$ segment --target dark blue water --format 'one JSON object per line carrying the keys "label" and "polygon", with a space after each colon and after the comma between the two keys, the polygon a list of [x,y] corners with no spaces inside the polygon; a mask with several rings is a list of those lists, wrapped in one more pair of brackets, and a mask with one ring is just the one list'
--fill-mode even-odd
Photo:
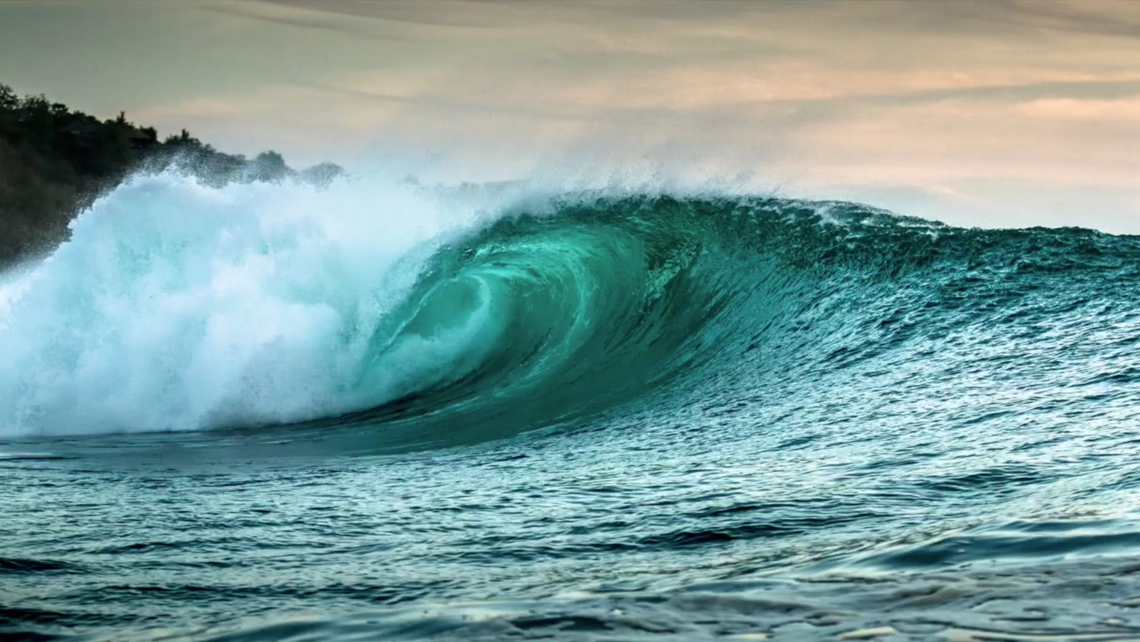
{"label": "dark blue water", "polygon": [[961,230],[854,205],[718,195],[570,194],[462,204],[421,193],[406,197],[418,216],[328,214],[362,201],[358,189],[313,193],[266,185],[209,190],[170,176],[125,185],[81,218],[71,241],[46,261],[9,277],[0,294],[1,399],[0,635],[16,639],[788,639],[1117,640],[1140,638],[1139,599],[1140,420],[1140,240],[1075,229]]}

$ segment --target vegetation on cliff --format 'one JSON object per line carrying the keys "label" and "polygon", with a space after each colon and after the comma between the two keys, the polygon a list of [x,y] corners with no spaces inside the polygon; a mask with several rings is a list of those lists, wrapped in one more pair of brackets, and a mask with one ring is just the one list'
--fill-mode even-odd
{"label": "vegetation on cliff", "polygon": [[176,166],[212,184],[293,179],[325,184],[344,172],[339,166],[325,163],[299,172],[289,168],[280,154],[268,150],[251,159],[220,152],[184,131],[160,140],[155,128],[136,126],[121,112],[117,118],[103,120],[50,101],[44,96],[19,96],[9,87],[0,83],[0,267],[52,247],[67,238],[68,222],[103,192],[137,171],[160,171]]}

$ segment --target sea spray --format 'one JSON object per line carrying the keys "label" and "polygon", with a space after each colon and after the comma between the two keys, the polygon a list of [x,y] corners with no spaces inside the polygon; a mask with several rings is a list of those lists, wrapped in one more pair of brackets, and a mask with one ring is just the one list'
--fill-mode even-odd
{"label": "sea spray", "polygon": [[439,244],[473,223],[475,212],[425,195],[419,188],[394,181],[381,184],[340,181],[323,190],[300,184],[234,184],[219,188],[204,186],[191,177],[173,173],[134,178],[98,201],[72,223],[71,239],[42,262],[8,278],[0,288],[3,318],[0,322],[0,431],[10,434],[189,429],[241,424],[295,421],[354,409],[346,388],[355,379],[377,324],[413,285],[423,262]]}

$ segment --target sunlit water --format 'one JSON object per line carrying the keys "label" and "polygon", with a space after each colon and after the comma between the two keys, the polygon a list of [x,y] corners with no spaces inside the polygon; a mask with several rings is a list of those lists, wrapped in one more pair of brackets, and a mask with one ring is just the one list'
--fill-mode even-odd
{"label": "sunlit water", "polygon": [[101,201],[74,224],[73,239],[44,261],[7,276],[0,290],[0,498],[0,634],[14,638],[275,639],[835,639],[1140,639],[1137,506],[1140,385],[1140,239],[1077,230],[965,231],[853,205],[648,189],[538,193],[521,188],[451,192],[346,183],[322,191],[288,185],[211,188],[170,175],[135,180]]}

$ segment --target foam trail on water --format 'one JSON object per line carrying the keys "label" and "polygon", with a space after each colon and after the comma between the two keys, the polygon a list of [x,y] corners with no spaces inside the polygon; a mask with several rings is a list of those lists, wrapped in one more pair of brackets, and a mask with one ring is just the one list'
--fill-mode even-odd
{"label": "foam trail on water", "polygon": [[377,324],[411,289],[425,260],[444,240],[478,224],[474,207],[400,182],[339,182],[322,191],[305,185],[251,184],[209,188],[191,178],[170,174],[137,177],[111,192],[73,222],[71,239],[43,262],[0,281],[0,435],[196,429],[230,425],[297,421],[351,411],[402,393],[416,372],[398,373],[393,368],[441,367],[464,343],[455,330],[435,343],[427,337],[419,348],[402,345],[403,357],[361,390],[361,374]]}

